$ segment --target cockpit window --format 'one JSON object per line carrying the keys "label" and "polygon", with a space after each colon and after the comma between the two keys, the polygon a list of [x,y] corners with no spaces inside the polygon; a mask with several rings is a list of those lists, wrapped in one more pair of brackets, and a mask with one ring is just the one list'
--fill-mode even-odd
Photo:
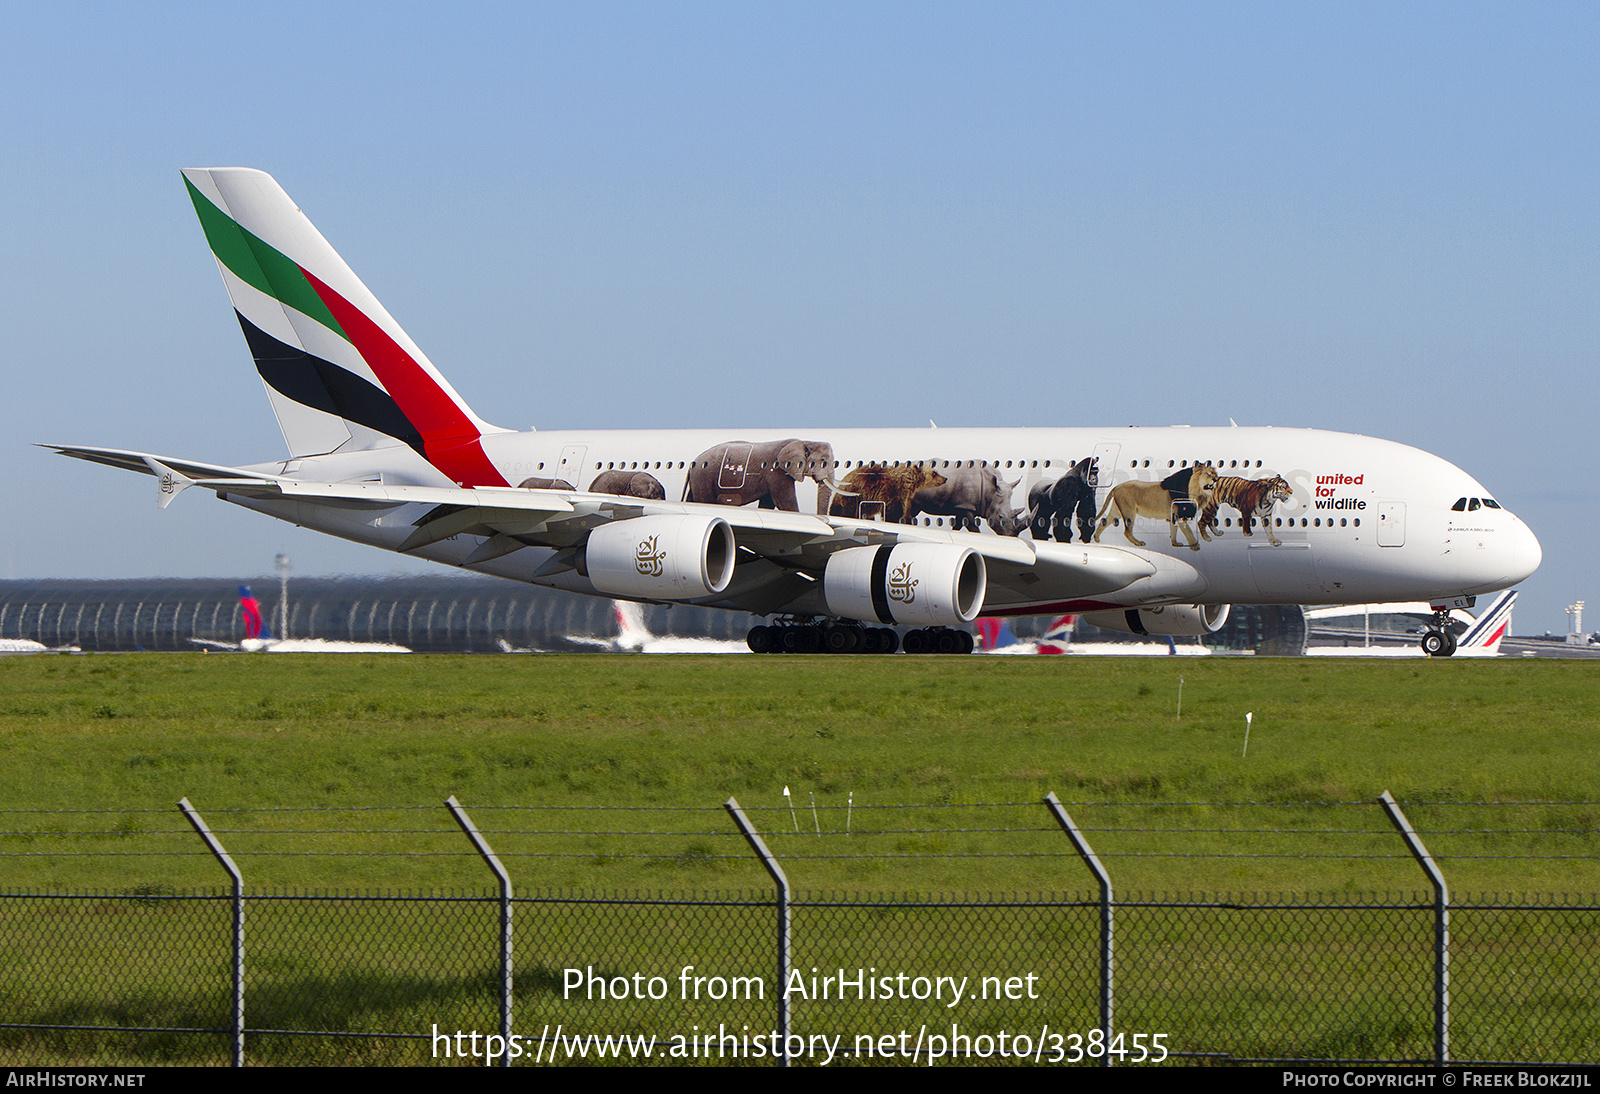
{"label": "cockpit window", "polygon": [[1481,499],[1473,498],[1468,500],[1468,511],[1476,511],[1481,507],[1480,500]]}
{"label": "cockpit window", "polygon": [[1451,508],[1454,511],[1466,511],[1467,499],[1464,497],[1457,500]]}
{"label": "cockpit window", "polygon": [[1494,500],[1489,498],[1485,498],[1481,500],[1485,506],[1494,509],[1501,509],[1502,507]]}

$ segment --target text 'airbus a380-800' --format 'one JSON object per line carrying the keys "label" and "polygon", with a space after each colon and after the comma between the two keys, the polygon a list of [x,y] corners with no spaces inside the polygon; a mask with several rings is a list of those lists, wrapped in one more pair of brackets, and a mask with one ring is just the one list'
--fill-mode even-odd
{"label": "text 'airbus a380-800'", "polygon": [[753,651],[970,652],[973,638],[962,628],[979,615],[1083,614],[1093,625],[1152,635],[1200,635],[1221,627],[1232,603],[1336,604],[1427,600],[1439,614],[1422,642],[1433,655],[1453,652],[1446,612],[1527,578],[1542,560],[1536,536],[1465,471],[1416,448],[1357,435],[1284,428],[767,429],[510,432],[478,417],[269,175],[249,168],[187,169],[185,182],[288,446],[289,458],[237,468],[120,449],[48,445],[63,454],[155,475],[160,506],[193,485],[254,511],[355,541],[489,574],[612,599],[719,607],[776,619],[748,634]]}

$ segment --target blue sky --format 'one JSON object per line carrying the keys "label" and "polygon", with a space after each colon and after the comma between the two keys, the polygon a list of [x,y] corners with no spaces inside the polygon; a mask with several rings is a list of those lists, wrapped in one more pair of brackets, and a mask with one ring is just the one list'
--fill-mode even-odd
{"label": "blue sky", "polygon": [[[283,446],[178,176],[179,167],[238,164],[270,170],[480,414],[504,426],[1006,425],[1277,424],[1366,432],[1434,450],[1475,475],[1540,535],[1546,563],[1525,586],[1516,631],[1562,630],[1571,600],[1594,594],[1600,506],[1589,441],[1600,394],[1600,8],[1449,5],[466,5],[164,5],[8,5],[0,103],[5,397],[0,426],[18,482],[0,537],[8,577],[254,576],[285,550],[300,573],[383,572],[420,564],[297,530],[196,495],[157,513],[147,481],[30,449],[36,441],[121,445],[231,464],[277,457]],[[756,375],[792,376],[776,398]],[[876,406],[841,392],[880,389]]]}

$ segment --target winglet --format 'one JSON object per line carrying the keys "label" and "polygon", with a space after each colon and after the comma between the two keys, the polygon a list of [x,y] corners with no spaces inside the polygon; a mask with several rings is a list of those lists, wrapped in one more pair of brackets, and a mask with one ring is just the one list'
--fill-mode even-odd
{"label": "winglet", "polygon": [[167,507],[176,496],[193,484],[193,480],[174,470],[152,456],[146,456],[142,458],[157,479],[158,487],[157,508],[162,509]]}

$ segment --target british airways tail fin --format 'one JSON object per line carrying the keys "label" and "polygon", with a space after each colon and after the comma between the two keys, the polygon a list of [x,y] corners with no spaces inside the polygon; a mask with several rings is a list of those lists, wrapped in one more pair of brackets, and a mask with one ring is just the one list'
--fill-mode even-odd
{"label": "british airways tail fin", "polygon": [[508,485],[482,451],[480,440],[485,433],[505,432],[479,419],[269,174],[247,168],[184,169],[187,187],[292,456],[385,447],[400,442],[410,446],[451,479],[465,486]]}
{"label": "british airways tail fin", "polygon": [[1490,654],[1497,653],[1501,642],[1509,631],[1512,608],[1518,595],[1518,590],[1508,590],[1500,595],[1473,623],[1458,641],[1458,650],[1480,650]]}

